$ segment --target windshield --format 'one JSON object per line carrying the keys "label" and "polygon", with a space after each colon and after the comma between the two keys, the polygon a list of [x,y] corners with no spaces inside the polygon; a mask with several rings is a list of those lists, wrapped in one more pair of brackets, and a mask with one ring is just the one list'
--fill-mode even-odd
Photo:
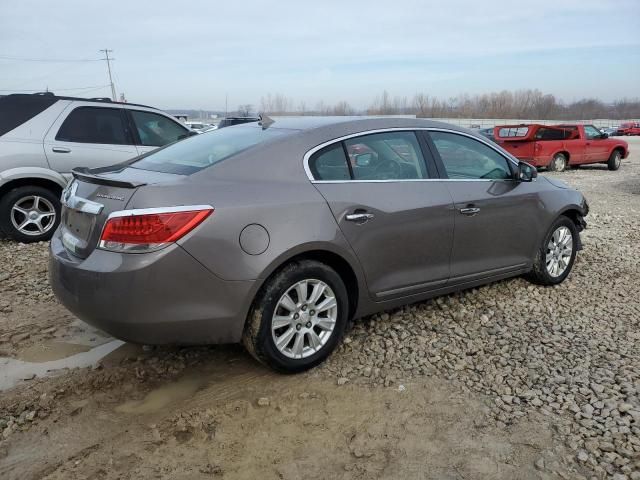
{"label": "windshield", "polygon": [[131,166],[135,168],[173,174],[189,175],[222,161],[246,149],[274,138],[292,134],[296,130],[289,130],[272,128],[264,129],[254,126],[238,127],[215,130],[177,142],[152,154],[132,163]]}

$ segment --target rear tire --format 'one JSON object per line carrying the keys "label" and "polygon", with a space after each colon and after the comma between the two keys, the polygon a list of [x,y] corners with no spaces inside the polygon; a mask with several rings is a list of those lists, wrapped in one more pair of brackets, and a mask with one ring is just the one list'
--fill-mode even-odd
{"label": "rear tire", "polygon": [[619,169],[621,165],[622,155],[620,151],[621,150],[614,150],[611,155],[607,163],[607,165],[609,170],[614,171]]}
{"label": "rear tire", "polygon": [[326,359],[341,341],[348,320],[349,310],[348,294],[343,281],[335,271],[326,265],[312,260],[302,260],[288,264],[267,281],[256,298],[249,313],[242,340],[244,345],[251,355],[259,361],[277,371],[285,373],[296,373],[312,368]]}
{"label": "rear tire", "polygon": [[12,189],[0,199],[0,229],[8,238],[24,243],[46,241],[50,239],[59,223],[61,207],[59,196],[50,190],[39,186],[28,185]]}
{"label": "rear tire", "polygon": [[569,218],[565,216],[559,216],[554,222],[545,236],[536,254],[534,261],[533,268],[527,277],[531,282],[546,286],[558,284],[565,280],[571,271],[575,260],[578,246],[578,237],[579,233],[574,222]]}
{"label": "rear tire", "polygon": [[560,153],[554,156],[551,162],[548,167],[550,171],[554,171],[561,172],[565,170],[568,164],[566,156]]}

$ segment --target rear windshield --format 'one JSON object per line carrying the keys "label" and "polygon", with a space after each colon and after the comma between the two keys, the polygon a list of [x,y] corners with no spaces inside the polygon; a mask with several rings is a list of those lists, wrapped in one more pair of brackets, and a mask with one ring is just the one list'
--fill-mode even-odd
{"label": "rear windshield", "polygon": [[11,95],[0,97],[0,136],[16,128],[34,117],[48,108],[55,103],[58,99],[51,95],[25,95],[19,94],[17,95]]}
{"label": "rear windshield", "polygon": [[529,128],[525,126],[523,127],[504,127],[499,129],[498,136],[503,138],[516,137],[526,137],[528,133]]}
{"label": "rear windshield", "polygon": [[291,130],[271,128],[265,129],[255,126],[238,126],[204,133],[170,145],[137,161],[132,162],[131,166],[135,168],[173,174],[189,175],[211,166],[257,144],[296,132]]}

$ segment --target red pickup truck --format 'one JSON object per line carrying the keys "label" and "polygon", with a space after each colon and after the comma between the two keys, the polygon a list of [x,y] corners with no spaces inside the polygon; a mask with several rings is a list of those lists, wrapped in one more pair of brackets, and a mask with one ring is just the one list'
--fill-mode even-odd
{"label": "red pickup truck", "polygon": [[618,128],[618,135],[640,135],[640,123],[636,122],[630,122],[621,124]]}
{"label": "red pickup truck", "polygon": [[571,124],[550,126],[538,124],[524,124],[522,125],[501,125],[494,128],[495,142],[519,159],[538,167],[547,167],[551,170],[558,171],[563,171],[569,166],[597,163],[605,163],[611,171],[620,168],[621,160],[628,156],[628,143],[622,140],[610,138],[592,125]]}

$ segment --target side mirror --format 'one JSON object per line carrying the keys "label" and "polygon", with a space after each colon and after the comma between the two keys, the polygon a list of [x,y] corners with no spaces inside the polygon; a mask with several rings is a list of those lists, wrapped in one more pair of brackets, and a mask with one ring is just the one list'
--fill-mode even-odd
{"label": "side mirror", "polygon": [[610,136],[606,133],[602,133],[600,136],[600,138],[605,139],[609,137]]}
{"label": "side mirror", "polygon": [[357,154],[354,159],[355,161],[355,165],[361,167],[366,167],[370,165],[373,158],[373,155],[370,153],[365,153],[363,154]]}
{"label": "side mirror", "polygon": [[537,178],[537,168],[525,162],[519,162],[518,167],[518,180],[524,182],[530,182]]}

